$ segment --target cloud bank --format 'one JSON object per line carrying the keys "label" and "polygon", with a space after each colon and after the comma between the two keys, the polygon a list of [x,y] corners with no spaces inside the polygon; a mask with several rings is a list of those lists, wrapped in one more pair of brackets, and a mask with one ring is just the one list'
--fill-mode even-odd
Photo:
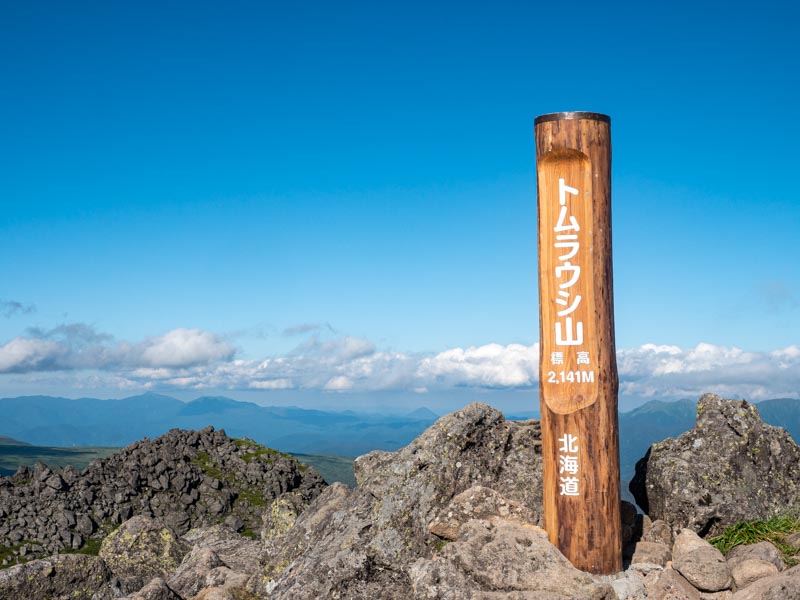
{"label": "cloud bank", "polygon": [[140,367],[160,369],[174,369],[203,366],[219,361],[231,360],[235,352],[235,348],[216,335],[201,330],[178,328],[159,336],[149,338],[137,344],[115,341],[112,336],[97,331],[90,325],[77,323],[59,326],[49,330],[30,328],[25,337],[17,337],[0,347],[0,373],[19,373],[94,370],[121,373]]}
{"label": "cloud bank", "polygon": [[[489,343],[481,346],[449,349],[438,353],[409,353],[378,347],[367,339],[345,336],[322,339],[318,327],[307,327],[310,336],[285,355],[256,359],[242,359],[232,344],[216,334],[196,329],[179,328],[135,343],[118,341],[86,324],[68,324],[50,330],[32,329],[0,346],[0,374],[38,381],[52,377],[78,388],[104,385],[120,389],[137,389],[322,390],[332,392],[364,392],[390,390],[425,392],[458,388],[511,389],[538,387],[539,345]],[[643,398],[692,398],[706,392],[758,400],[773,397],[800,397],[800,347],[794,345],[770,351],[756,352],[702,342],[693,348],[651,344],[617,351],[621,396]]]}

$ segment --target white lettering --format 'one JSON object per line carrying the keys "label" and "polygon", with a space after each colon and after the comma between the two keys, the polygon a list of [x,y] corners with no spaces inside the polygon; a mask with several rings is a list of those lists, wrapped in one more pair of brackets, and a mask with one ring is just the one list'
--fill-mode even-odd
{"label": "white lettering", "polygon": [[564,331],[562,331],[562,322],[555,322],[555,344],[558,346],[578,346],[583,344],[583,323],[579,321],[575,325],[573,331],[573,319],[570,317],[566,317],[564,325]]}

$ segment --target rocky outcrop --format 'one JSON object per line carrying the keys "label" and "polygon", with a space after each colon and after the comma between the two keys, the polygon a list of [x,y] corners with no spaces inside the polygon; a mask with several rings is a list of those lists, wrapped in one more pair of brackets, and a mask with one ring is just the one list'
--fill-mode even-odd
{"label": "rocky outcrop", "polygon": [[741,521],[761,519],[800,509],[800,449],[784,429],[763,423],[755,406],[742,400],[725,400],[713,394],[705,394],[698,402],[696,427],[674,439],[668,439],[653,445],[644,458],[638,462],[630,488],[638,504],[651,518],[665,520],[674,531],[686,527],[704,536],[718,534],[726,527]]}
{"label": "rocky outcrop", "polygon": [[282,494],[293,492],[300,504],[305,505],[320,493],[325,484],[315,470],[300,464],[290,456],[266,448],[246,439],[230,439],[222,432],[209,427],[200,431],[173,430],[157,439],[140,441],[107,458],[94,461],[82,474],[70,468],[53,469],[38,463],[33,471],[22,467],[13,477],[0,478],[0,544],[5,563],[26,560],[60,551],[81,549],[88,544],[96,546],[113,528],[135,515],[157,518],[180,535],[192,528],[225,522],[232,528],[253,535],[260,529],[263,509]]}
{"label": "rocky outcrop", "polygon": [[76,600],[110,600],[121,595],[120,584],[103,560],[96,556],[76,555],[58,555],[14,566],[0,571],[0,599],[57,599],[68,598]]}
{"label": "rocky outcrop", "polygon": [[135,516],[124,523],[104,539],[98,555],[119,579],[124,592],[132,592],[140,589],[146,583],[157,577],[165,577],[176,570],[189,549],[186,543],[181,540],[175,531],[159,522],[144,516]]}
{"label": "rocky outcrop", "polygon": [[482,597],[503,600],[530,598],[546,598],[554,600],[584,599],[601,600],[616,600],[617,596],[610,583],[596,583],[589,574],[577,570],[548,540],[546,533],[538,527],[498,519],[491,522],[473,519],[463,526],[456,541],[446,545],[440,553],[431,559],[421,558],[412,563],[409,572],[414,592],[413,598],[451,600]]}
{"label": "rocky outcrop", "polygon": [[441,419],[408,446],[396,452],[374,452],[356,459],[355,467],[358,487],[353,490],[341,485],[333,485],[313,502],[286,533],[265,537],[266,566],[260,581],[253,581],[253,588],[272,599],[326,598],[330,597],[404,599],[415,597],[409,567],[417,558],[429,559],[446,542],[429,530],[429,523],[448,520],[448,506],[456,496],[476,486],[490,488],[505,500],[496,504],[496,508],[517,506],[535,522],[541,513],[541,458],[540,429],[537,421],[506,422],[501,413],[486,405],[476,403]]}
{"label": "rocky outcrop", "polygon": [[[127,520],[103,540],[99,556],[59,555],[0,570],[0,599],[12,598],[108,600],[122,597],[129,600],[527,600],[542,598],[580,600],[740,600],[800,598],[800,566],[786,569],[780,552],[768,542],[736,547],[724,556],[692,529],[673,530],[672,523],[638,516],[629,504],[620,511],[633,558],[626,571],[609,575],[592,575],[576,570],[550,542],[539,526],[541,503],[539,426],[537,422],[508,422],[490,406],[474,404],[441,419],[409,446],[393,453],[376,452],[357,459],[357,489],[334,483],[309,501],[300,487],[276,493],[260,507],[261,536],[243,536],[240,513],[230,512],[216,524],[178,530],[175,525],[186,521],[172,510],[159,517],[139,515]],[[60,472],[50,472],[48,488],[69,491],[74,485]],[[81,514],[64,517],[77,525]],[[796,535],[786,541],[800,545]]]}

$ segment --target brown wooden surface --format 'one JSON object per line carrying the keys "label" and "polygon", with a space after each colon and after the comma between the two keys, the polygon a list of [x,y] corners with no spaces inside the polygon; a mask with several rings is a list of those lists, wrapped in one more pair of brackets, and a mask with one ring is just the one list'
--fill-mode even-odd
{"label": "brown wooden surface", "polygon": [[[610,188],[610,125],[602,116],[567,114],[564,119],[550,117],[536,121],[539,246],[540,340],[540,402],[542,426],[544,517],[549,538],[577,568],[595,573],[613,573],[622,569],[620,523],[619,456],[617,405],[618,382],[614,340]],[[582,340],[578,334],[577,324],[582,323]],[[560,338],[555,324],[560,322]]]}

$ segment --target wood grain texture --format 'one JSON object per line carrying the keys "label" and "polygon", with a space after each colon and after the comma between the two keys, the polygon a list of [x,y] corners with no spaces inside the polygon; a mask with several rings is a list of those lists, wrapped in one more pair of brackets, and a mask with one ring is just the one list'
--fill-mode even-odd
{"label": "wood grain texture", "polygon": [[618,383],[614,335],[610,187],[610,126],[607,120],[573,117],[562,120],[550,118],[536,124],[539,250],[540,333],[540,398],[542,427],[544,518],[549,538],[577,568],[594,573],[613,573],[621,570],[619,455],[617,407]]}

